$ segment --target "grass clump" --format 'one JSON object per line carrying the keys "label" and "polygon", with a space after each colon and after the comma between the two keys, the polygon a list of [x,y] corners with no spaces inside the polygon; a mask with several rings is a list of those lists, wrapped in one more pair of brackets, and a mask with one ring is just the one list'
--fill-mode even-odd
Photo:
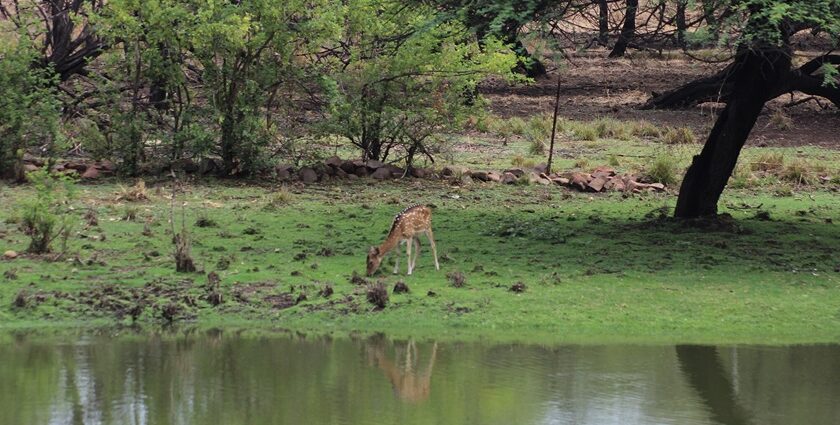
{"label": "grass clump", "polygon": [[511,160],[512,166],[516,167],[525,168],[529,168],[535,166],[535,161],[528,159],[521,155],[515,155]]}
{"label": "grass clump", "polygon": [[645,177],[652,182],[661,183],[668,186],[675,185],[677,181],[678,168],[674,161],[672,156],[664,153],[663,153],[654,158],[653,162],[645,169]]}
{"label": "grass clump", "polygon": [[71,215],[67,210],[68,203],[75,197],[75,185],[72,179],[65,175],[54,175],[44,169],[27,174],[35,190],[34,196],[21,202],[19,207],[20,219],[20,226],[24,234],[30,238],[28,252],[38,254],[51,252],[53,241],[60,238],[62,242],[62,251],[66,247],[66,243],[72,231],[75,216]]}
{"label": "grass clump", "polygon": [[647,138],[656,139],[661,137],[662,133],[659,127],[647,121],[643,120],[642,121],[638,121],[631,124],[630,131],[631,135],[641,138]]}
{"label": "grass clump", "polygon": [[745,189],[755,187],[757,184],[758,180],[754,174],[750,169],[750,167],[742,165],[738,165],[730,178],[729,187],[735,189]]}
{"label": "grass clump", "polygon": [[610,118],[601,118],[592,123],[592,124],[599,138],[615,139],[622,140],[627,140],[631,139],[631,134],[632,124],[614,119]]}
{"label": "grass clump", "polygon": [[693,130],[687,127],[668,127],[660,138],[661,142],[670,145],[676,145],[693,144],[697,141]]}
{"label": "grass clump", "polygon": [[294,194],[284,186],[279,190],[272,192],[265,197],[265,209],[268,210],[280,209],[281,208],[291,204],[294,200]]}
{"label": "grass clump", "polygon": [[588,123],[582,123],[578,122],[571,126],[571,132],[576,140],[589,141],[594,141],[598,140],[599,133],[597,129],[593,126]]}
{"label": "grass clump", "polygon": [[797,159],[784,166],[779,176],[782,180],[790,182],[797,185],[811,185],[816,183],[816,178],[815,173],[819,172],[821,168],[803,159]]}
{"label": "grass clump", "polygon": [[457,288],[463,288],[466,284],[466,276],[462,272],[458,271],[455,271],[447,273],[447,277],[451,286]]}
{"label": "grass clump", "polygon": [[761,154],[750,166],[753,171],[759,171],[777,173],[784,169],[785,159],[783,154],[770,152]]}
{"label": "grass clump", "polygon": [[526,133],[527,124],[522,118],[518,117],[514,117],[506,120],[506,124],[512,134],[522,136]]}
{"label": "grass clump", "polygon": [[777,109],[771,114],[769,125],[774,128],[778,130],[785,131],[789,131],[794,127],[792,118],[786,114],[783,110]]}

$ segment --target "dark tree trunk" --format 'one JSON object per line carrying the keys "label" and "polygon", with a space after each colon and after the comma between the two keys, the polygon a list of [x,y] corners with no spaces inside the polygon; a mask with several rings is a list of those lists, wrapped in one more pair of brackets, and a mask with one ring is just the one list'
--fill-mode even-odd
{"label": "dark tree trunk", "polygon": [[687,0],[678,0],[675,20],[677,28],[677,42],[678,46],[685,47],[685,35],[687,30],[686,15],[686,4]]}
{"label": "dark tree trunk", "polygon": [[736,60],[734,72],[734,87],[727,105],[718,118],[701,153],[694,157],[682,183],[675,212],[675,217],[690,218],[714,215],[717,213],[717,203],[735,167],[739,154],[751,131],[765,103],[784,81],[790,72],[791,58],[788,50],[780,48],[757,48],[753,47],[740,53]]}
{"label": "dark tree trunk", "polygon": [[638,6],[638,0],[627,0],[624,21],[618,41],[609,55],[609,58],[623,57],[629,44],[633,37],[636,29],[636,17]]}
{"label": "dark tree trunk", "polygon": [[679,366],[687,381],[707,407],[715,423],[734,425],[744,425],[754,423],[754,419],[749,412],[739,402],[728,373],[718,357],[717,349],[713,346],[685,345],[677,345],[676,350]]}
{"label": "dark tree trunk", "polygon": [[606,47],[609,37],[609,10],[607,0],[596,0],[599,8],[599,31],[598,42]]}

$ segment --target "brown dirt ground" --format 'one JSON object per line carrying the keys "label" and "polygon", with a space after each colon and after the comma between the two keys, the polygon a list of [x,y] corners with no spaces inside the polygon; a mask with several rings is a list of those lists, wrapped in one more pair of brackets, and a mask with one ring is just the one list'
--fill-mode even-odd
{"label": "brown dirt ground", "polygon": [[[616,60],[607,59],[607,50],[590,50],[572,58],[571,63],[560,70],[561,85],[560,116],[571,119],[586,120],[608,117],[624,120],[646,120],[659,125],[682,126],[691,127],[700,139],[704,139],[713,125],[721,104],[706,104],[679,110],[644,110],[638,109],[655,93],[661,93],[697,78],[710,75],[726,65],[701,63],[672,53],[659,58],[646,53],[631,53],[629,57]],[[791,95],[785,95],[769,103],[746,144],[757,146],[818,146],[840,150],[840,111],[833,105],[824,110],[814,100],[792,107],[782,107],[791,100]],[[491,81],[483,84],[480,91],[491,103],[491,111],[502,117],[525,117],[552,112],[558,72],[555,71],[531,84],[511,86],[503,82]],[[780,108],[792,119],[793,129],[779,130],[769,123],[774,109]],[[794,101],[806,97],[800,94],[793,94]],[[824,105],[831,105],[829,101],[819,100]]]}

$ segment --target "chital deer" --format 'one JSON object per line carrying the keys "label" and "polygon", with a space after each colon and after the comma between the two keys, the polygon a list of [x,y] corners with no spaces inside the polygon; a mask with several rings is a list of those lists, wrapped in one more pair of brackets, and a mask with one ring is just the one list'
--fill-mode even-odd
{"label": "chital deer", "polygon": [[[395,216],[394,220],[389,233],[384,242],[379,246],[371,247],[367,257],[367,275],[371,276],[379,267],[383,257],[401,243],[406,243],[408,262],[407,274],[411,275],[416,263],[416,259],[420,251],[419,234],[425,234],[430,243],[435,262],[435,268],[439,271],[439,264],[436,252],[436,247],[431,226],[431,217],[432,211],[430,207],[423,205],[415,205],[407,208]],[[397,256],[394,273],[399,273],[399,256]],[[414,258],[412,258],[412,244],[415,248]]]}

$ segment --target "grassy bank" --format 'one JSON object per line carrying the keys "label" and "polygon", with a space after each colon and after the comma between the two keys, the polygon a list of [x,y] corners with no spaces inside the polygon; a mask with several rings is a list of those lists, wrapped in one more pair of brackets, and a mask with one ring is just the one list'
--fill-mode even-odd
{"label": "grassy bank", "polygon": [[[0,262],[0,328],[18,328],[141,323],[156,326],[169,320],[208,326],[278,327],[319,332],[386,332],[392,335],[543,341],[596,341],[760,343],[804,343],[840,341],[840,229],[837,224],[840,196],[825,190],[783,196],[739,191],[727,192],[723,207],[735,220],[688,226],[661,217],[675,201],[669,194],[591,196],[555,187],[482,185],[454,186],[442,182],[410,181],[376,184],[361,183],[288,189],[220,183],[193,185],[179,198],[187,207],[174,211],[179,224],[182,211],[193,242],[192,255],[200,273],[174,273],[169,194],[165,184],[150,184],[148,201],[129,202],[117,200],[122,189],[114,183],[82,186],[75,209],[80,221],[64,258],[28,256]],[[352,272],[363,273],[366,248],[381,241],[395,212],[417,201],[436,205],[433,221],[443,268],[435,272],[426,241],[414,276],[394,276],[388,263],[373,280],[385,281],[391,299],[381,311],[366,302],[365,283],[352,283]],[[9,187],[0,191],[3,248],[24,252],[28,241],[16,228],[12,205],[31,191],[29,187]],[[219,273],[221,305],[210,303],[207,272]],[[455,288],[446,274],[463,272],[466,284]],[[390,291],[397,280],[405,281],[411,292],[397,295]],[[95,211],[98,224],[92,227],[81,217],[89,210]],[[519,281],[526,286],[524,293],[509,290]],[[334,294],[324,297],[328,285]]]}

